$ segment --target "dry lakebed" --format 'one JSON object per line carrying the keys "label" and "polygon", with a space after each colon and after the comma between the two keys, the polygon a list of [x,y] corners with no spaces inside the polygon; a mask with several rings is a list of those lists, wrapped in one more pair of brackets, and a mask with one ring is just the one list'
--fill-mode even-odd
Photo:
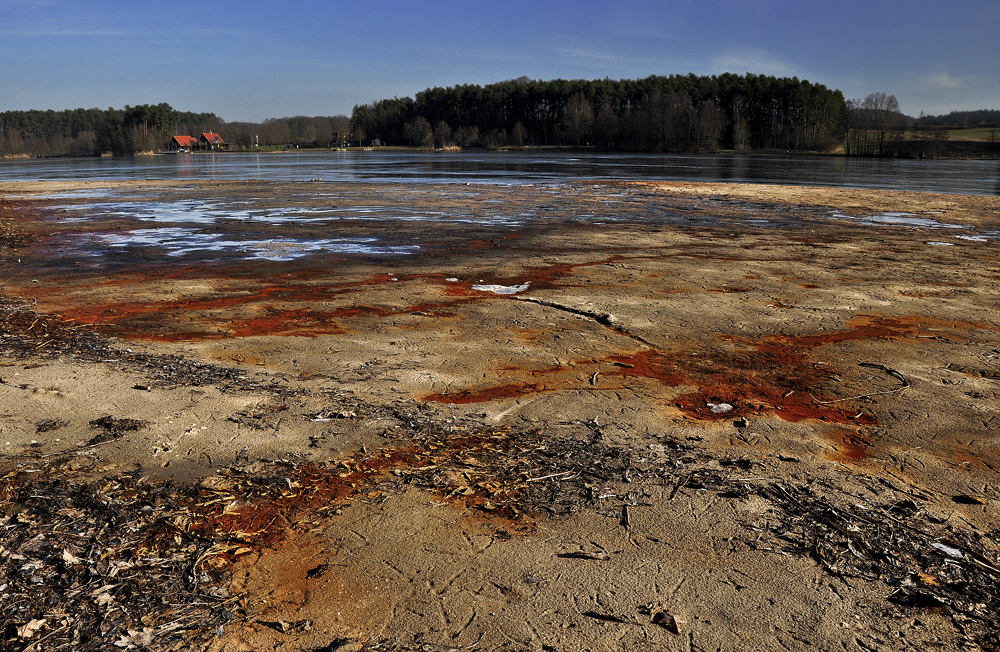
{"label": "dry lakebed", "polygon": [[974,650],[1000,647],[1000,454],[1000,198],[891,191],[704,183],[588,182],[506,185],[151,180],[0,182],[0,649],[9,650],[650,650]]}

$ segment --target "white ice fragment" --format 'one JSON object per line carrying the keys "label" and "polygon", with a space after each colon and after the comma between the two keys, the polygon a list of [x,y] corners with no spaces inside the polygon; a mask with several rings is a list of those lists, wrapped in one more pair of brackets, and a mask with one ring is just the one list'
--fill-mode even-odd
{"label": "white ice fragment", "polygon": [[717,404],[713,403],[707,403],[707,406],[710,407],[711,411],[716,414],[720,414],[728,412],[732,410],[733,406],[727,403],[721,403]]}
{"label": "white ice fragment", "polygon": [[939,542],[933,542],[929,545],[952,558],[960,559],[964,557],[964,553],[962,551]]}
{"label": "white ice fragment", "polygon": [[459,279],[454,277],[450,277],[445,279],[446,282],[458,282]]}
{"label": "white ice fragment", "polygon": [[493,284],[479,284],[471,286],[473,290],[484,292],[491,292],[495,294],[506,295],[510,295],[525,291],[529,288],[529,283],[517,285],[508,286]]}

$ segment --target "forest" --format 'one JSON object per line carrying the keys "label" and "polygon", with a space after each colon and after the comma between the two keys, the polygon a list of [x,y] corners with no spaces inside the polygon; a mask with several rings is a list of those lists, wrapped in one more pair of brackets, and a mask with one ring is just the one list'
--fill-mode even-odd
{"label": "forest", "polygon": [[410,97],[385,99],[354,107],[351,118],[357,141],[363,144],[457,147],[591,146],[612,151],[705,152],[721,149],[794,150],[823,151],[835,149],[844,136],[847,124],[846,104],[842,92],[795,78],[779,78],[748,73],[744,75],[694,76],[653,76],[636,80],[531,80],[526,77],[484,86],[470,85],[426,89]]}
{"label": "forest", "polygon": [[263,147],[324,147],[329,144],[331,132],[348,131],[351,123],[346,116],[267,119],[262,123],[226,122],[212,113],[196,113],[177,111],[165,102],[155,105],[126,106],[122,109],[80,109],[60,111],[9,111],[0,113],[0,156],[22,155],[41,156],[89,156],[110,153],[114,155],[133,155],[146,152],[157,152],[165,149],[174,135],[200,136],[203,132],[218,132],[226,142],[238,148]]}
{"label": "forest", "polygon": [[841,152],[849,156],[884,157],[934,157],[951,153],[958,145],[948,143],[950,128],[994,126],[990,142],[983,146],[963,145],[963,154],[998,150],[1000,111],[969,111],[914,118],[902,114],[895,96],[875,92],[862,99],[846,100],[841,92],[805,80],[750,74],[726,74],[715,76],[655,76],[634,80],[533,80],[525,77],[483,86],[469,84],[425,89],[412,97],[384,99],[354,106],[352,115],[271,118],[262,122],[227,122],[214,114],[176,111],[167,103],[103,109],[9,111],[0,113],[0,156],[54,156],[129,155],[165,150],[174,135],[200,136],[202,132],[218,132],[232,149],[285,149],[297,147],[398,146],[440,149],[554,147],[585,147],[609,151],[659,152],[770,151]]}
{"label": "forest", "polygon": [[920,124],[955,127],[1000,127],[1000,110],[985,110],[953,111],[947,114],[932,116],[921,115],[917,120]]}

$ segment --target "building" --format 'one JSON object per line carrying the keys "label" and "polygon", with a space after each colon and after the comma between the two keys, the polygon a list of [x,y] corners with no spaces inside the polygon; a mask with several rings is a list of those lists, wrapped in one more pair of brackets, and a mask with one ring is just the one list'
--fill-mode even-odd
{"label": "building", "polygon": [[219,149],[228,149],[228,144],[217,134],[212,132],[203,133],[198,141],[198,142],[202,149],[208,149],[212,150]]}
{"label": "building", "polygon": [[174,136],[168,146],[168,151],[189,151],[198,147],[198,141],[196,138],[189,136]]}

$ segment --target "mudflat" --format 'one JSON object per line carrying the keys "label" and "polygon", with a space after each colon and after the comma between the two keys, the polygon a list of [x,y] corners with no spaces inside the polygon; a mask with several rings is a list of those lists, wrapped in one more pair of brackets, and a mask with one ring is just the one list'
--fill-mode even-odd
{"label": "mudflat", "polygon": [[347,184],[315,182],[29,182],[0,184],[0,412],[1,649],[417,650],[762,650],[993,649],[1000,645],[997,453],[1000,379],[1000,198],[922,193],[729,184],[610,182],[528,185]]}

